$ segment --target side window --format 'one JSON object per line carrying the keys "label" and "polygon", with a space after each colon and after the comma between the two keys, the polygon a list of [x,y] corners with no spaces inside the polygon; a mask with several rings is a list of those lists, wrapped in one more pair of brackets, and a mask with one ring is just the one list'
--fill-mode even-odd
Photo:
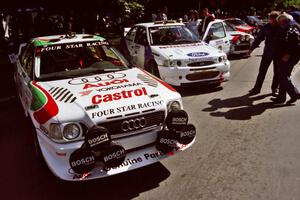
{"label": "side window", "polygon": [[146,29],[147,28],[141,27],[137,30],[137,33],[135,39],[135,43],[142,45],[144,45],[148,44],[147,38],[147,34]]}
{"label": "side window", "polygon": [[134,38],[136,34],[137,30],[138,27],[134,27],[127,33],[126,38],[126,39],[132,42],[134,41]]}
{"label": "side window", "polygon": [[29,76],[31,77],[33,65],[34,59],[34,50],[35,48],[33,44],[32,44],[30,45],[29,45],[23,54],[21,58],[21,60],[22,66],[24,70],[28,75]]}
{"label": "side window", "polygon": [[216,23],[212,24],[212,25],[209,30],[208,35],[210,39],[210,40],[214,40],[221,39],[226,37],[226,34],[222,23],[220,22],[221,23]]}

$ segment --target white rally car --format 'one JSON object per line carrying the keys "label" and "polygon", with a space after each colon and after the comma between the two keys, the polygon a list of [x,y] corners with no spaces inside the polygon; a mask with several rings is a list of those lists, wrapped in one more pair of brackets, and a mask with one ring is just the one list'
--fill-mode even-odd
{"label": "white rally car", "polygon": [[16,64],[15,80],[18,94],[26,115],[31,119],[34,130],[36,151],[45,161],[51,171],[61,179],[71,181],[85,180],[99,178],[124,172],[151,164],[185,149],[191,146],[195,139],[196,130],[192,124],[188,124],[188,115],[182,108],[181,96],[171,87],[159,79],[140,69],[131,67],[121,54],[103,38],[93,35],[81,35],[69,34],[36,38],[20,48],[19,58]]}
{"label": "white rally car", "polygon": [[229,52],[230,44],[224,25],[223,21],[219,20],[215,20],[209,24],[205,33],[201,39],[207,43],[199,41],[195,35],[182,23],[170,22],[160,22],[144,23],[133,26],[124,39],[124,52],[130,56],[131,63],[137,67],[142,68],[160,78],[170,84],[176,86],[188,86],[192,84],[207,83],[211,83],[220,84],[221,82],[229,80],[230,72],[230,63],[227,59],[226,52]]}
{"label": "white rally car", "polygon": [[230,36],[230,41],[231,45],[229,53],[231,55],[236,55],[248,53],[254,40],[254,36],[253,36],[250,34],[236,30],[233,26],[225,21],[225,25],[226,31]]}

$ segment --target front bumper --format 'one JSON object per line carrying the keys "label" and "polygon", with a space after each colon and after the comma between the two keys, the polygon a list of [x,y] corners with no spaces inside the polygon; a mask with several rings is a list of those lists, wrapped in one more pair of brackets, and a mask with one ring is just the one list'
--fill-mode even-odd
{"label": "front bumper", "polygon": [[231,62],[227,61],[226,62],[210,65],[209,66],[193,67],[186,66],[182,67],[172,67],[158,66],[160,75],[162,79],[163,80],[168,83],[174,86],[181,86],[189,84],[200,83],[221,82],[228,81],[230,76],[230,63]]}
{"label": "front bumper", "polygon": [[38,138],[40,145],[42,153],[49,168],[57,177],[63,180],[70,181],[76,181],[89,180],[101,178],[125,172],[139,168],[158,162],[163,159],[188,148],[193,144],[195,140],[188,145],[179,145],[177,149],[170,153],[164,154],[157,150],[157,149],[153,143],[156,141],[157,137],[157,130],[156,130],[135,136],[118,139],[113,141],[117,142],[123,146],[126,150],[126,158],[122,165],[118,167],[107,170],[103,169],[102,163],[96,163],[96,167],[92,171],[87,174],[81,175],[74,173],[69,164],[69,158],[72,152],[81,147],[83,143],[83,141],[65,144],[61,144],[55,143],[42,133],[41,131],[37,130],[38,134]]}

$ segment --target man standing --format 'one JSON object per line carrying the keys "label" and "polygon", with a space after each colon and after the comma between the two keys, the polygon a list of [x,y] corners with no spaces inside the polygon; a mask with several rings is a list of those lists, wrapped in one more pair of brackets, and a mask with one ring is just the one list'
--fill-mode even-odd
{"label": "man standing", "polygon": [[249,55],[251,54],[253,50],[257,48],[264,39],[265,41],[265,45],[264,50],[261,61],[259,71],[254,88],[249,91],[249,95],[256,95],[260,93],[265,77],[269,67],[273,60],[274,72],[273,80],[271,88],[272,90],[272,95],[275,96],[278,88],[279,84],[278,72],[279,64],[278,60],[275,59],[275,52],[277,49],[277,43],[278,35],[280,31],[280,28],[277,22],[277,17],[278,17],[280,13],[275,11],[274,11],[269,14],[269,23],[265,25],[264,26],[257,36],[251,47],[251,48],[248,54]]}
{"label": "man standing", "polygon": [[204,34],[209,23],[215,19],[215,17],[211,14],[209,12],[208,8],[204,8],[202,11],[202,13],[203,19],[202,17],[201,25],[199,27],[198,31],[200,36],[202,36]]}
{"label": "man standing", "polygon": [[278,18],[278,20],[280,27],[283,32],[283,38],[280,38],[279,42],[280,46],[279,45],[280,54],[278,54],[280,60],[279,73],[280,84],[279,95],[277,98],[271,99],[276,103],[280,104],[286,102],[286,93],[288,93],[291,98],[286,104],[291,104],[296,102],[300,97],[299,91],[295,87],[291,81],[290,77],[293,69],[295,65],[299,63],[300,57],[300,34],[298,26],[293,22],[293,17],[288,14],[281,14]]}

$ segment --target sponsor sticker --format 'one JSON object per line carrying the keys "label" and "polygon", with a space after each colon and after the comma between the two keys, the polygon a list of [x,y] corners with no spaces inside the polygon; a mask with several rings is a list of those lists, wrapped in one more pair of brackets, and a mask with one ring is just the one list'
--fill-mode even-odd
{"label": "sponsor sticker", "polygon": [[71,168],[75,173],[82,174],[90,172],[95,166],[96,161],[95,157],[93,153],[87,149],[76,149],[70,156],[69,163],[71,167]]}
{"label": "sponsor sticker", "polygon": [[209,55],[209,53],[205,52],[194,52],[187,54],[187,56],[192,57],[203,57]]}

